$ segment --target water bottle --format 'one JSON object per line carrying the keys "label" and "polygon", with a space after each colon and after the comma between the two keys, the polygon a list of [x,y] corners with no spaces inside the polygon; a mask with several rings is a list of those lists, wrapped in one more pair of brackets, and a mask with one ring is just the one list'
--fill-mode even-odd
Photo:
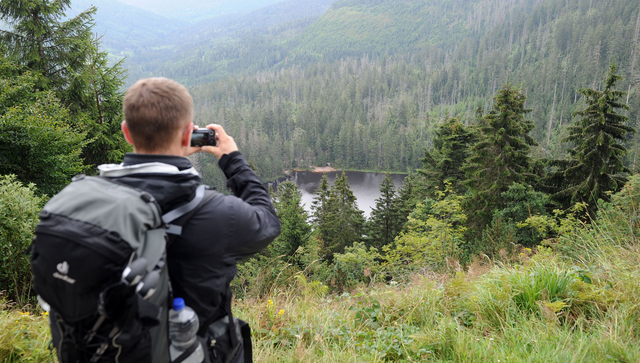
{"label": "water bottle", "polygon": [[[193,345],[197,338],[196,334],[199,327],[199,323],[197,315],[191,308],[186,306],[182,298],[174,298],[173,308],[169,312],[169,337],[171,341],[170,350],[171,361],[173,361],[181,355],[186,350]],[[204,359],[204,352],[201,344],[198,344],[197,348],[183,363],[201,363]]]}

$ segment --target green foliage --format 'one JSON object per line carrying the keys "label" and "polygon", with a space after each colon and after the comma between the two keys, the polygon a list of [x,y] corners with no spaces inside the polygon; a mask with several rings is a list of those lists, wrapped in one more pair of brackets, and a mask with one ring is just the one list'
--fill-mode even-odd
{"label": "green foliage", "polygon": [[427,196],[420,187],[423,184],[419,177],[412,175],[408,175],[403,181],[403,183],[398,192],[398,201],[402,220],[406,222],[407,217],[412,213],[420,201],[421,202]]}
{"label": "green foliage", "polygon": [[515,182],[502,195],[505,204],[503,209],[494,211],[492,222],[483,232],[482,242],[474,248],[490,256],[497,256],[500,250],[512,251],[516,245],[532,248],[539,244],[541,240],[547,236],[546,232],[542,232],[525,222],[531,217],[542,218],[551,218],[545,209],[549,199],[544,193],[533,191],[532,188]]}
{"label": "green foliage", "polygon": [[344,253],[336,253],[333,260],[331,278],[332,286],[338,291],[348,291],[358,285],[363,283],[368,284],[374,281],[376,275],[380,273],[381,269],[378,261],[381,256],[375,247],[371,247],[367,248],[363,242],[356,242],[351,247],[346,247]]}
{"label": "green foliage", "polygon": [[15,174],[23,183],[35,183],[39,193],[52,195],[63,188],[73,176],[85,169],[80,156],[82,149],[86,144],[85,134],[74,129],[68,124],[69,112],[60,103],[51,92],[38,91],[36,85],[42,78],[1,58],[0,62],[0,102],[3,106],[0,110],[0,174]]}
{"label": "green foliage", "polygon": [[[316,219],[319,221],[318,230],[324,244],[325,252],[325,256],[332,261],[334,253],[342,253],[345,248],[362,239],[364,223],[365,222],[362,211],[358,209],[356,199],[349,187],[347,180],[346,174],[343,172],[341,177],[337,177],[333,185],[329,191],[328,197],[325,203],[325,212]],[[321,208],[322,194],[323,187],[321,184],[321,191],[318,197],[318,208]]]}
{"label": "green foliage", "polygon": [[[165,75],[192,84],[197,115],[202,115],[202,123],[213,120],[227,127],[245,153],[251,157],[264,180],[281,175],[283,169],[331,163],[344,168],[406,171],[419,168],[424,146],[430,148],[437,122],[447,111],[466,125],[474,122],[474,111],[480,106],[489,111],[492,98],[503,83],[523,84],[530,112],[529,117],[536,126],[530,134],[542,146],[534,150],[539,157],[563,158],[560,140],[565,136],[568,116],[580,105],[577,89],[587,86],[595,89],[610,62],[621,62],[621,89],[629,90],[629,105],[640,105],[637,71],[639,4],[633,0],[622,0],[612,3],[583,0],[563,2],[557,0],[501,2],[497,0],[416,2],[387,0],[383,1],[339,3],[316,22],[310,21],[299,27],[282,26],[268,34],[251,34],[228,43],[218,40],[206,46],[180,51],[168,62],[159,59],[170,45],[157,46],[149,60],[134,65],[157,75]],[[629,116],[633,123],[638,123],[640,107],[632,107]],[[634,147],[627,161],[633,168],[638,165]],[[486,215],[486,223],[493,217],[491,212]]]}
{"label": "green foliage", "polygon": [[70,109],[73,114],[78,114],[78,127],[87,132],[87,137],[90,141],[83,151],[83,158],[86,166],[96,166],[101,164],[118,163],[123,159],[125,152],[131,152],[132,148],[123,137],[120,129],[123,118],[122,110],[123,94],[120,90],[126,73],[122,68],[122,61],[118,62],[112,66],[108,66],[107,53],[99,50],[100,39],[96,37],[91,40],[90,46],[87,50],[87,58],[84,69],[74,75],[63,97],[70,105]]}
{"label": "green foliage", "polygon": [[[585,219],[573,219],[573,226],[578,225],[584,227],[580,228],[574,227],[572,233],[565,233],[552,245],[558,247],[566,255],[585,264],[600,263],[607,266],[615,262],[609,258],[625,259],[634,254],[635,245],[640,239],[640,221],[638,212],[640,208],[640,176],[636,175],[630,177],[628,182],[619,192],[612,195],[610,202],[600,201],[598,218],[591,221],[590,226]],[[605,240],[601,235],[607,235]],[[577,216],[584,218],[581,213]]]}
{"label": "green foliage", "polygon": [[0,18],[10,24],[10,29],[1,31],[0,43],[4,49],[3,54],[12,61],[43,75],[35,90],[51,90],[69,111],[66,117],[81,134],[88,134],[88,145],[81,145],[85,164],[90,167],[97,164],[119,162],[127,151],[131,149],[119,132],[122,119],[122,94],[119,90],[123,83],[124,73],[120,62],[108,67],[107,53],[99,51],[99,38],[94,38],[92,30],[96,8],[92,7],[70,19],[62,21],[70,5],[70,0],[38,0],[26,2],[17,0],[8,0],[0,4]]}
{"label": "green foliage", "polygon": [[375,247],[379,248],[392,243],[394,239],[400,232],[406,222],[406,218],[403,214],[404,204],[393,188],[393,182],[390,177],[388,172],[380,187],[381,196],[377,199],[375,207],[371,210],[371,216],[366,225],[368,244]]}
{"label": "green foliage", "polygon": [[472,147],[472,155],[464,167],[467,177],[465,182],[471,195],[467,202],[470,219],[470,227],[477,236],[491,220],[493,211],[502,209],[505,205],[505,201],[502,195],[514,183],[523,183],[530,184],[536,181],[535,176],[531,174],[532,164],[530,154],[531,146],[537,145],[528,133],[534,128],[533,123],[524,116],[532,110],[524,108],[526,97],[523,89],[513,87],[509,84],[505,84],[494,99],[494,109],[490,111],[483,117],[479,127],[479,141]]}
{"label": "green foliage", "polygon": [[582,203],[578,203],[568,210],[557,209],[553,210],[553,216],[546,214],[540,214],[532,215],[516,226],[520,228],[529,228],[536,231],[541,237],[548,239],[543,243],[553,243],[560,236],[566,233],[570,233],[574,232],[583,226],[587,220],[581,220],[580,217],[584,218],[584,212],[586,209],[586,204]]}
{"label": "green foliage", "polygon": [[386,262],[385,266],[391,272],[392,276],[402,275],[409,271],[425,267],[434,270],[442,271],[446,268],[448,260],[460,258],[464,241],[465,226],[467,217],[462,208],[463,197],[453,193],[448,182],[445,182],[447,189],[443,191],[435,192],[440,200],[434,201],[427,200],[424,204],[419,204],[414,212],[409,216],[407,224],[407,231],[400,234],[396,239],[394,247],[388,246],[384,248]]}
{"label": "green foliage", "polygon": [[48,313],[23,311],[15,309],[15,305],[8,303],[4,299],[0,297],[0,325],[2,328],[0,331],[0,361],[8,363],[37,362],[50,362],[55,360],[55,353],[49,349],[51,338],[49,323]]}
{"label": "green foliage", "polygon": [[293,256],[300,247],[304,247],[310,238],[311,227],[307,222],[308,215],[301,204],[302,194],[298,189],[296,184],[287,180],[278,186],[278,193],[274,204],[279,218],[281,222],[281,233],[276,239],[268,248],[268,253],[273,256],[283,255],[286,256]]}
{"label": "green foliage", "polygon": [[242,298],[249,296],[261,297],[270,294],[289,283],[299,271],[297,267],[293,264],[284,256],[269,257],[259,254],[238,265],[238,271],[236,276],[231,285],[232,290],[235,296]]}
{"label": "green foliage", "polygon": [[425,177],[426,187],[430,192],[429,195],[433,198],[435,189],[444,190],[445,186],[445,181],[451,183],[454,192],[460,194],[464,194],[466,189],[462,183],[465,179],[465,175],[462,169],[463,164],[470,155],[470,146],[475,143],[475,136],[471,130],[463,125],[457,118],[446,115],[443,123],[438,126],[435,132],[434,147],[432,151],[425,150],[424,158],[420,159],[423,165],[423,169],[418,169],[418,173]]}
{"label": "green foliage", "polygon": [[552,198],[566,208],[578,202],[587,203],[587,211],[593,218],[597,210],[598,199],[609,200],[609,193],[619,191],[626,181],[626,175],[632,171],[623,164],[623,158],[627,153],[625,146],[628,133],[635,133],[635,129],[628,125],[630,120],[621,112],[630,108],[622,100],[625,93],[615,88],[617,83],[623,78],[616,74],[618,66],[612,64],[606,77],[604,91],[599,91],[585,87],[578,91],[585,97],[585,108],[574,112],[573,117],[580,116],[569,129],[569,136],[562,140],[575,146],[569,150],[569,159],[556,161],[551,164],[559,169],[550,174],[546,182],[551,185]]}
{"label": "green foliage", "polygon": [[[406,283],[372,284],[357,291],[326,295],[326,286],[306,272],[287,272],[292,266],[279,270],[274,275],[289,276],[273,288],[267,288],[264,295],[241,295],[234,305],[234,313],[251,324],[254,332],[255,359],[262,362],[339,362],[357,359],[370,362],[401,361],[563,362],[572,361],[595,362],[621,361],[634,362],[640,357],[639,339],[640,260],[638,253],[638,211],[640,207],[640,177],[633,176],[625,188],[600,205],[599,216],[594,222],[566,231],[551,248],[526,249],[512,262],[495,264],[485,259],[473,262],[465,272],[403,276]],[[46,317],[21,314],[0,303],[0,359],[12,362],[47,359],[43,352],[49,340]],[[360,271],[373,257],[363,244],[357,244],[348,260]],[[265,286],[258,280],[251,284],[256,290]]]}
{"label": "green foliage", "polygon": [[4,291],[8,299],[22,306],[33,302],[30,257],[26,252],[31,243],[36,226],[39,221],[38,214],[43,204],[43,199],[35,195],[35,184],[25,186],[12,175],[0,176],[0,287],[0,291]]}
{"label": "green foliage", "polygon": [[316,195],[312,203],[313,217],[313,222],[318,226],[324,226],[326,223],[325,219],[327,215],[328,201],[330,194],[330,188],[327,175],[326,173],[323,173],[320,183],[315,193]]}
{"label": "green foliage", "polygon": [[[540,302],[545,301],[550,303],[554,303],[568,299],[571,286],[575,279],[571,271],[548,266],[538,266],[534,264],[531,268],[527,268],[523,270],[516,269],[507,274],[507,280],[511,289],[515,293],[512,298],[515,303],[520,309],[531,312],[539,312],[541,309]],[[557,312],[562,309],[553,308]],[[554,305],[557,307],[563,305]]]}
{"label": "green foliage", "polygon": [[84,70],[87,59],[91,36],[92,17],[97,9],[93,7],[71,19],[61,21],[70,5],[71,0],[35,0],[31,1],[7,0],[0,3],[0,19],[4,21],[10,25],[10,30],[2,30],[0,41],[5,47],[5,51],[12,60],[42,74],[50,85],[59,92],[66,90],[75,74]]}

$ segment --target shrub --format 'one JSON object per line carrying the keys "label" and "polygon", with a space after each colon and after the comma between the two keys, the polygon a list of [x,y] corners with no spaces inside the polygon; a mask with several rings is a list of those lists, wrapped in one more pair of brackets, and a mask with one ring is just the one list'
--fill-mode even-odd
{"label": "shrub", "polygon": [[35,195],[35,184],[25,186],[12,175],[7,176],[0,176],[0,261],[1,265],[0,274],[0,290],[6,291],[7,297],[22,306],[28,303],[31,299],[32,280],[29,257],[27,251],[32,240],[34,231],[38,221],[38,214],[44,200]]}
{"label": "shrub", "polygon": [[406,226],[407,230],[397,237],[394,246],[385,246],[386,260],[385,267],[392,276],[405,275],[410,272],[425,268],[438,271],[444,270],[447,265],[448,259],[457,259],[461,257],[467,218],[462,209],[462,202],[464,197],[454,194],[449,188],[444,192],[436,192],[439,200],[435,202],[427,199],[424,204],[419,204],[409,218]]}
{"label": "shrub", "polygon": [[377,249],[374,247],[367,248],[363,242],[357,242],[351,247],[346,247],[344,253],[335,253],[333,263],[331,277],[332,284],[338,291],[344,291],[352,288],[361,283],[370,283],[380,271],[380,266],[377,260],[380,256]]}

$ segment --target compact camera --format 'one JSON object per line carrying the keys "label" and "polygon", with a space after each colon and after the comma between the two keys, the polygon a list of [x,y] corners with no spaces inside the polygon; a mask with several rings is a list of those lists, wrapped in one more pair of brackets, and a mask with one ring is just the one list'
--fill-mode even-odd
{"label": "compact camera", "polygon": [[191,138],[191,147],[212,146],[217,146],[216,134],[215,131],[207,128],[200,128],[202,129],[193,130]]}

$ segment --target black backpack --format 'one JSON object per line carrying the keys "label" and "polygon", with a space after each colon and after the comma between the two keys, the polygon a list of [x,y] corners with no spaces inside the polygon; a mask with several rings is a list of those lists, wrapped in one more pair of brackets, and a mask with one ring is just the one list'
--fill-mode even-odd
{"label": "black backpack", "polygon": [[205,200],[205,186],[199,186],[194,199],[163,215],[159,205],[150,194],[107,178],[80,175],[47,203],[40,214],[40,222],[36,229],[31,258],[35,290],[41,303],[50,309],[50,321],[53,345],[61,363],[94,362],[120,362],[169,362],[167,317],[171,296],[169,279],[165,259],[168,234],[180,234],[181,226],[171,223],[194,212]]}

